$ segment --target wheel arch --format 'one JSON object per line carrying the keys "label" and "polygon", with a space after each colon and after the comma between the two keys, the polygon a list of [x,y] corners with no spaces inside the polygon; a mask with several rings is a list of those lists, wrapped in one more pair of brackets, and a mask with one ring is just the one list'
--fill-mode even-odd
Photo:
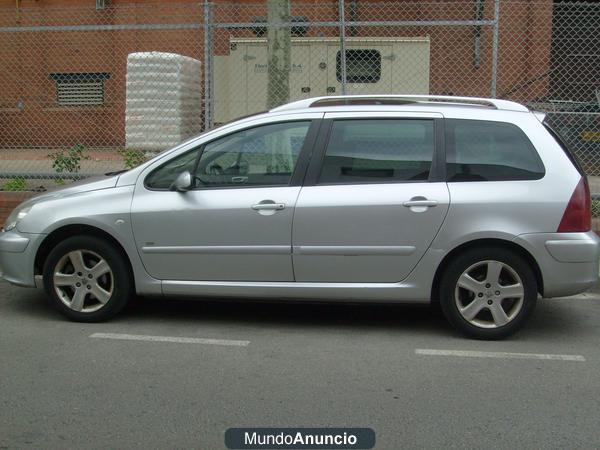
{"label": "wheel arch", "polygon": [[48,256],[54,247],[63,240],[67,238],[80,235],[93,236],[110,242],[122,255],[130,271],[132,283],[135,283],[135,279],[132,264],[128,254],[124,247],[116,238],[106,231],[92,225],[80,224],[68,224],[60,227],[54,230],[46,236],[38,248],[36,254],[34,262],[34,275],[41,275],[43,272],[43,266]]}
{"label": "wheel arch", "polygon": [[439,302],[439,288],[442,275],[451,261],[459,254],[469,249],[479,247],[492,247],[501,248],[512,251],[526,260],[532,268],[536,279],[537,290],[542,296],[544,291],[543,277],[541,271],[537,262],[530,252],[526,249],[518,244],[508,240],[493,238],[482,238],[466,242],[456,247],[446,254],[438,266],[432,283],[431,298],[432,302]]}

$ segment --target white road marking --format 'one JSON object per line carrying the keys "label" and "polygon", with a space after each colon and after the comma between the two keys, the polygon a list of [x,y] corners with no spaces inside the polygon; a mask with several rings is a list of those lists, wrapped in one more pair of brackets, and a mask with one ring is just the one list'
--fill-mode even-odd
{"label": "white road marking", "polygon": [[419,349],[418,349],[415,349],[415,354],[419,355],[440,356],[454,356],[463,357],[486,358],[522,359],[547,360],[571,361],[584,362],[587,360],[581,355],[542,354],[528,353],[494,352],[476,351],[452,350]]}
{"label": "white road marking", "polygon": [[214,345],[233,346],[244,347],[249,345],[250,341],[240,340],[229,340],[219,339],[197,338],[176,337],[164,336],[138,335],[112,333],[94,333],[88,337],[93,338],[123,340],[159,342],[181,343],[190,344],[201,344]]}

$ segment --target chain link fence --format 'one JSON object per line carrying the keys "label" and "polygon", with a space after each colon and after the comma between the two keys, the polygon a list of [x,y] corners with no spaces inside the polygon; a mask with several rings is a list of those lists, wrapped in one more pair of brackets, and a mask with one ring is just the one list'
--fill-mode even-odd
{"label": "chain link fence", "polygon": [[326,95],[353,94],[429,94],[495,97],[519,101],[548,114],[548,120],[571,145],[589,175],[593,194],[600,192],[600,3],[506,0],[377,2],[362,0],[309,3],[270,0],[262,3],[211,3],[188,2],[113,4],[106,2],[73,2],[73,6],[19,8],[15,6],[0,8],[0,190],[41,190],[83,177],[135,166],[154,154],[216,125],[297,99]]}

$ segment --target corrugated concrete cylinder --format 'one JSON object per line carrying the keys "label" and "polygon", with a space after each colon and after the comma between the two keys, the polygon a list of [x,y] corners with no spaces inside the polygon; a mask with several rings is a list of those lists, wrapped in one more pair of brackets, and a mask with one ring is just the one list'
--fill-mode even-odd
{"label": "corrugated concrete cylinder", "polygon": [[156,52],[139,52],[129,54],[127,60],[125,130],[127,148],[148,151],[161,151],[201,132],[202,126],[201,116],[202,106],[201,61],[179,54]]}

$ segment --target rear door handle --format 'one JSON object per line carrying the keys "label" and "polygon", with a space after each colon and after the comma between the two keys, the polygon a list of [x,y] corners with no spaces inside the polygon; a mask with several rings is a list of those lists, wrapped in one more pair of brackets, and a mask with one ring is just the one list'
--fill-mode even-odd
{"label": "rear door handle", "polygon": [[285,209],[285,204],[281,203],[260,203],[258,204],[252,205],[251,209],[256,210],[274,210],[276,211]]}
{"label": "rear door handle", "polygon": [[438,202],[435,200],[431,200],[424,199],[420,200],[410,200],[403,203],[403,206],[408,207],[434,207],[438,205]]}

